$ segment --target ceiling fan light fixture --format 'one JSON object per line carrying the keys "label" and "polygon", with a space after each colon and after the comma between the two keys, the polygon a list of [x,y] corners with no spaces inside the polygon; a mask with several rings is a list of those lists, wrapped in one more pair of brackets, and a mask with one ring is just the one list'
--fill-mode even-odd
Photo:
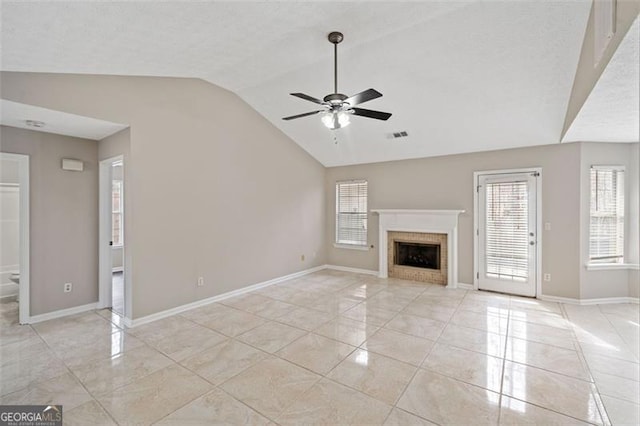
{"label": "ceiling fan light fixture", "polygon": [[349,113],[344,111],[331,111],[324,114],[321,119],[324,126],[332,130],[335,130],[346,127],[350,124],[350,120]]}

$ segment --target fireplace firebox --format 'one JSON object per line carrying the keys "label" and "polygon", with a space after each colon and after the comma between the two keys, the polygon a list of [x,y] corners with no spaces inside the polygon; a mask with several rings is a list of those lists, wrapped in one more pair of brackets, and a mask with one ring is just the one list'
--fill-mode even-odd
{"label": "fireplace firebox", "polygon": [[404,266],[438,270],[441,268],[440,262],[441,256],[441,245],[428,243],[396,241],[394,243],[394,264]]}

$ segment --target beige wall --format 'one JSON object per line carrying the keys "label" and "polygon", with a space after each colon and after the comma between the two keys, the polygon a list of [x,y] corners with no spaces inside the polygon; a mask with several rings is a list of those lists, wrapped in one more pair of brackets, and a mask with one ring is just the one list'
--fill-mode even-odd
{"label": "beige wall", "polygon": [[606,143],[581,143],[581,184],[580,188],[581,194],[581,263],[580,267],[581,281],[581,295],[583,299],[627,296],[629,292],[633,293],[634,275],[628,270],[608,270],[590,271],[585,268],[589,258],[590,194],[590,166],[595,165],[620,165],[625,167],[625,263],[638,264],[638,243],[640,239],[638,232],[639,215],[638,208],[638,193],[639,189],[638,176],[638,144]]}
{"label": "beige wall", "polygon": [[[326,181],[327,217],[327,241],[333,242],[335,230],[335,203],[334,186],[336,181],[348,179],[367,179],[369,183],[369,209],[464,209],[465,213],[459,217],[459,282],[473,284],[473,171],[536,167],[543,167],[542,194],[542,221],[552,223],[552,231],[542,231],[542,266],[543,272],[552,274],[552,281],[543,283],[543,294],[564,297],[579,298],[579,218],[580,196],[579,190],[580,144],[563,144],[556,145],[439,157],[333,168],[328,169]],[[368,231],[369,241],[376,247],[368,251],[359,251],[330,247],[328,251],[328,262],[340,265],[373,270],[378,270],[378,218],[374,213],[370,218]]]}
{"label": "beige wall", "polygon": [[[98,296],[97,280],[98,270],[98,191],[97,142],[89,140],[0,126],[0,151],[30,155],[30,279],[31,283],[30,314],[35,315],[95,302]],[[72,158],[84,161],[84,172],[70,172],[61,170],[61,158]],[[72,292],[64,294],[62,285],[67,282],[74,283]]]}
{"label": "beige wall", "polygon": [[[20,73],[2,72],[2,97],[6,99],[130,125],[130,160],[125,173],[130,175],[125,184],[135,203],[131,208],[131,217],[127,222],[128,251],[132,259],[132,317],[136,318],[325,263],[325,231],[324,168],[293,142],[234,94],[204,81],[192,79]],[[205,277],[205,285],[197,288],[196,283],[198,276]]]}
{"label": "beige wall", "polygon": [[600,77],[634,20],[640,12],[640,0],[617,0],[616,13],[616,32],[609,43],[600,61],[596,64],[594,44],[595,32],[595,26],[592,6],[591,14],[588,21],[579,61],[574,80],[572,91],[567,110],[562,136],[564,136]]}

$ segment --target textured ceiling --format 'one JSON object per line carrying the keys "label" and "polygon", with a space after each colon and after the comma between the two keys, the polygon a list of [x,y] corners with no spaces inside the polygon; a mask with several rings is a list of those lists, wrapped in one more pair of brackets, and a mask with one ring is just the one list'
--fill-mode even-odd
{"label": "textured ceiling", "polygon": [[[558,143],[591,5],[590,0],[560,1],[517,1],[377,2],[81,2],[2,2],[2,70],[19,71],[198,77],[237,92],[241,97],[326,166],[341,165],[553,143]],[[387,123],[353,116],[351,126],[335,132],[327,131],[316,117],[284,122],[280,117],[314,110],[315,105],[287,95],[299,91],[321,98],[332,89],[332,47],[326,40],[326,34],[334,29],[345,33],[345,40],[340,46],[339,91],[350,95],[373,86],[385,96],[362,106],[394,113]],[[405,130],[410,134],[408,138],[388,139],[388,133]]]}
{"label": "textured ceiling", "polygon": [[627,33],[578,114],[563,138],[563,142],[582,141],[609,142],[640,142],[640,17],[636,19]]}

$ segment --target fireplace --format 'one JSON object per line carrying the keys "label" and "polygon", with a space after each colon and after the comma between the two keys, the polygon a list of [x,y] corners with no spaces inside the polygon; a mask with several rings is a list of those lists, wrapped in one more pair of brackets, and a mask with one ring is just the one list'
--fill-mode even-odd
{"label": "fireplace", "polygon": [[429,283],[448,285],[448,235],[443,233],[409,232],[388,231],[388,244],[387,253],[388,273],[389,277]]}
{"label": "fireplace", "polygon": [[434,244],[430,243],[411,242],[399,241],[396,240],[394,250],[394,264],[399,265],[419,268],[439,270],[440,268],[440,250],[441,246],[438,242]]}
{"label": "fireplace", "polygon": [[[393,209],[371,210],[379,215],[379,278],[391,277],[444,285],[454,289],[458,284],[457,265],[457,237],[458,217],[465,210],[425,210]],[[410,265],[401,265],[394,263],[395,241],[416,244],[439,245],[439,269],[433,269]]]}

